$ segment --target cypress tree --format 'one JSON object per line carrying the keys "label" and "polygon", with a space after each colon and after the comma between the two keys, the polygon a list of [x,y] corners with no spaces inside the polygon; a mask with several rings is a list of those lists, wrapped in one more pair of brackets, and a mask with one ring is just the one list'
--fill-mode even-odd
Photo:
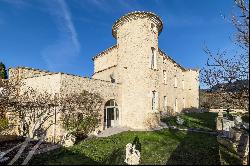
{"label": "cypress tree", "polygon": [[5,66],[1,61],[0,64],[0,78],[3,79],[7,79],[7,71]]}

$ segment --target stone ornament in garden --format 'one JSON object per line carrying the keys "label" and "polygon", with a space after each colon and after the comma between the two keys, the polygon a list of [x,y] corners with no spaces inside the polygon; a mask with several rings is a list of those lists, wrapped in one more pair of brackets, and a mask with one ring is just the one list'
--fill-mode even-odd
{"label": "stone ornament in garden", "polygon": [[235,126],[239,128],[242,123],[242,118],[240,116],[236,116],[234,120]]}
{"label": "stone ornament in garden", "polygon": [[179,125],[183,125],[184,121],[183,119],[178,116],[177,115],[177,119],[176,123]]}
{"label": "stone ornament in garden", "polygon": [[4,94],[3,93],[4,88],[2,87],[0,87],[0,95]]}
{"label": "stone ornament in garden", "polygon": [[222,111],[219,111],[218,116],[219,118],[223,118],[223,114]]}
{"label": "stone ornament in garden", "polygon": [[69,147],[73,146],[76,140],[76,137],[69,133],[65,133],[65,135],[63,137],[62,141],[62,145],[65,147]]}
{"label": "stone ornament in garden", "polygon": [[7,154],[5,152],[1,152],[0,150],[0,163],[5,161],[9,159],[9,157],[3,157]]}
{"label": "stone ornament in garden", "polygon": [[139,150],[135,149],[135,145],[133,145],[130,143],[129,142],[126,146],[126,159],[123,161],[129,165],[139,165],[140,161],[140,154]]}
{"label": "stone ornament in garden", "polygon": [[243,122],[242,125],[244,129],[249,130],[249,123]]}

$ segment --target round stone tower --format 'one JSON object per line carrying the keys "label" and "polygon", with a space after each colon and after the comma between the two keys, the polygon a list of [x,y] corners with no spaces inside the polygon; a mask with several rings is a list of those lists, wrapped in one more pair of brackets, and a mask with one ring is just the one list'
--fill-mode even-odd
{"label": "round stone tower", "polygon": [[159,84],[159,69],[156,67],[160,59],[158,51],[158,37],[163,28],[163,24],[160,18],[152,12],[132,12],[122,17],[113,25],[112,32],[113,36],[117,39],[118,54],[117,75],[117,82],[121,83],[120,96],[121,94],[121,120],[119,124],[137,129],[144,129],[150,127],[153,120],[150,116],[157,113],[157,103],[156,99],[153,104],[156,108],[152,108],[152,94],[157,97],[157,91]]}

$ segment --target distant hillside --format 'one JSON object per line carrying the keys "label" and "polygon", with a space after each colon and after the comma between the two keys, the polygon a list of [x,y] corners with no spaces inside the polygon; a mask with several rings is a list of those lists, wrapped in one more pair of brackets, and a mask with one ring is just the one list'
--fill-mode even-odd
{"label": "distant hillside", "polygon": [[215,86],[210,89],[211,91],[209,92],[221,92],[219,91],[235,92],[240,91],[242,88],[247,89],[249,89],[249,80],[238,80],[240,81],[236,81],[232,83],[223,84],[219,84]]}
{"label": "distant hillside", "polygon": [[[234,83],[228,84],[219,84],[215,86],[210,89],[200,89],[200,106],[206,108],[218,108],[233,107],[231,108],[237,107],[234,102],[229,102],[229,103],[221,98],[221,96],[222,94],[226,96],[227,95],[230,94],[226,92],[242,92],[242,90],[248,92],[249,88],[249,80],[242,80],[240,81],[235,81]],[[229,95],[228,98],[232,97]],[[232,99],[235,101],[237,100]],[[232,104],[233,103],[235,104]]]}
{"label": "distant hillside", "polygon": [[210,89],[202,89],[199,91],[206,92],[226,92],[224,91],[229,92],[236,92],[242,90],[243,88],[245,89],[249,89],[249,80],[238,80],[240,81],[236,81],[232,83],[218,84],[214,86]]}

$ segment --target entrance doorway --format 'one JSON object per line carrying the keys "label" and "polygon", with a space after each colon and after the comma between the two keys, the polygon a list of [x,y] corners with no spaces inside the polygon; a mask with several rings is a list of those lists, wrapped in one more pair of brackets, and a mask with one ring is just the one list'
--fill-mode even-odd
{"label": "entrance doorway", "polygon": [[110,100],[105,104],[104,115],[104,124],[105,128],[107,128],[114,127],[119,125],[119,111],[117,103],[116,104],[115,100]]}

